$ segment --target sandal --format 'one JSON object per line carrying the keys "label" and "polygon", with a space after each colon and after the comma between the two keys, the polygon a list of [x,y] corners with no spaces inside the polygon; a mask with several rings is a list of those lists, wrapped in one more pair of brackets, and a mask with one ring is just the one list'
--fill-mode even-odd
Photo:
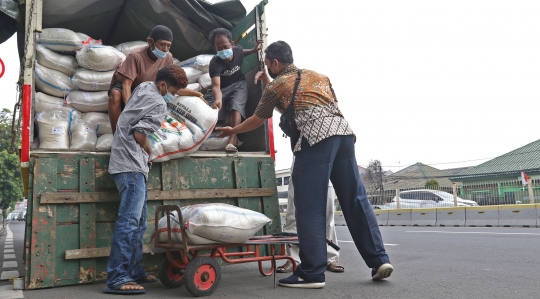
{"label": "sandal", "polygon": [[327,270],[333,272],[337,273],[341,273],[344,272],[344,267],[340,265],[339,264],[337,261],[333,261],[327,265]]}
{"label": "sandal", "polygon": [[238,150],[233,144],[229,144],[225,147],[225,151],[230,153],[234,153],[238,152]]}
{"label": "sandal", "polygon": [[291,261],[289,260],[287,260],[287,262],[281,266],[277,267],[276,272],[279,273],[285,273],[292,272],[293,270],[293,265]]}
{"label": "sandal", "polygon": [[145,276],[147,277],[134,281],[138,284],[151,283],[158,282],[158,279],[156,277],[152,275]]}
{"label": "sandal", "polygon": [[105,288],[101,290],[105,293],[114,294],[128,294],[126,295],[135,294],[142,294],[146,293],[146,290],[140,286],[136,285],[138,284],[132,281],[130,281],[116,288]]}

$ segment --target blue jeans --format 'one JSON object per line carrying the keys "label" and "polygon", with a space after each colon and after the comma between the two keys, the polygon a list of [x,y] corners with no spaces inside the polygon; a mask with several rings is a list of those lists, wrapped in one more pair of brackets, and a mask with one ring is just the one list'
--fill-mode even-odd
{"label": "blue jeans", "polygon": [[112,289],[117,289],[127,282],[134,281],[145,278],[148,274],[144,270],[142,266],[142,242],[143,236],[147,228],[147,185],[144,173],[134,172],[122,173],[114,174],[113,177],[120,194],[120,202],[117,219],[113,235],[110,254],[107,267],[107,286]]}
{"label": "blue jeans", "polygon": [[376,268],[385,263],[389,263],[389,258],[385,250],[377,221],[371,205],[368,200],[366,191],[361,181],[355,156],[353,136],[331,136],[311,146],[303,137],[301,145],[301,151],[296,154],[292,177],[294,184],[294,202],[296,209],[295,215],[300,246],[300,263],[295,273],[298,277],[311,282],[324,282],[327,264],[326,219],[328,180],[331,180],[342,209],[349,230],[356,246],[367,266],[371,268]]}

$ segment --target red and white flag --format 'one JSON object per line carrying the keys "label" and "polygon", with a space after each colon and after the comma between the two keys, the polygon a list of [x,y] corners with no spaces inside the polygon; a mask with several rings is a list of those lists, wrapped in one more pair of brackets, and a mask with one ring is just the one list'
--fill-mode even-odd
{"label": "red and white flag", "polygon": [[527,185],[527,183],[530,178],[524,171],[521,171],[521,175],[522,183],[523,186]]}

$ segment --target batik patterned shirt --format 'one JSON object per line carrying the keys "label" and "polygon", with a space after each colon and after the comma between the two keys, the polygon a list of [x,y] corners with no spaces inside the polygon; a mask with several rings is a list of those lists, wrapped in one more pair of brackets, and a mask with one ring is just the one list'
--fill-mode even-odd
{"label": "batik patterned shirt", "polygon": [[[295,110],[295,121],[297,126],[300,131],[300,136],[305,138],[311,146],[329,137],[337,135],[354,135],[352,129],[337,106],[337,100],[329,78],[314,71],[308,70],[302,70],[301,80],[297,92],[294,104]],[[291,64],[283,69],[273,81],[266,86],[259,104],[256,109],[255,114],[258,117],[267,119],[271,117],[275,108],[281,113],[285,111],[291,100],[295,82],[298,74],[298,68]],[[301,151],[301,138],[300,138],[294,149],[294,152]]]}

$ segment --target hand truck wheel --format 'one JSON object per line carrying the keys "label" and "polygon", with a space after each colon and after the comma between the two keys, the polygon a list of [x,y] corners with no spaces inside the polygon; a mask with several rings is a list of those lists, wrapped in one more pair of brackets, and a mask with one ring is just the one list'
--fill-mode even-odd
{"label": "hand truck wheel", "polygon": [[188,264],[185,270],[185,274],[184,282],[187,289],[190,293],[197,297],[208,296],[212,294],[216,290],[221,279],[221,270],[219,264],[213,258],[207,257],[196,257]]}
{"label": "hand truck wheel", "polygon": [[185,271],[184,269],[180,269],[176,267],[169,261],[166,256],[162,261],[159,268],[159,278],[162,284],[169,288],[178,288],[184,286]]}

